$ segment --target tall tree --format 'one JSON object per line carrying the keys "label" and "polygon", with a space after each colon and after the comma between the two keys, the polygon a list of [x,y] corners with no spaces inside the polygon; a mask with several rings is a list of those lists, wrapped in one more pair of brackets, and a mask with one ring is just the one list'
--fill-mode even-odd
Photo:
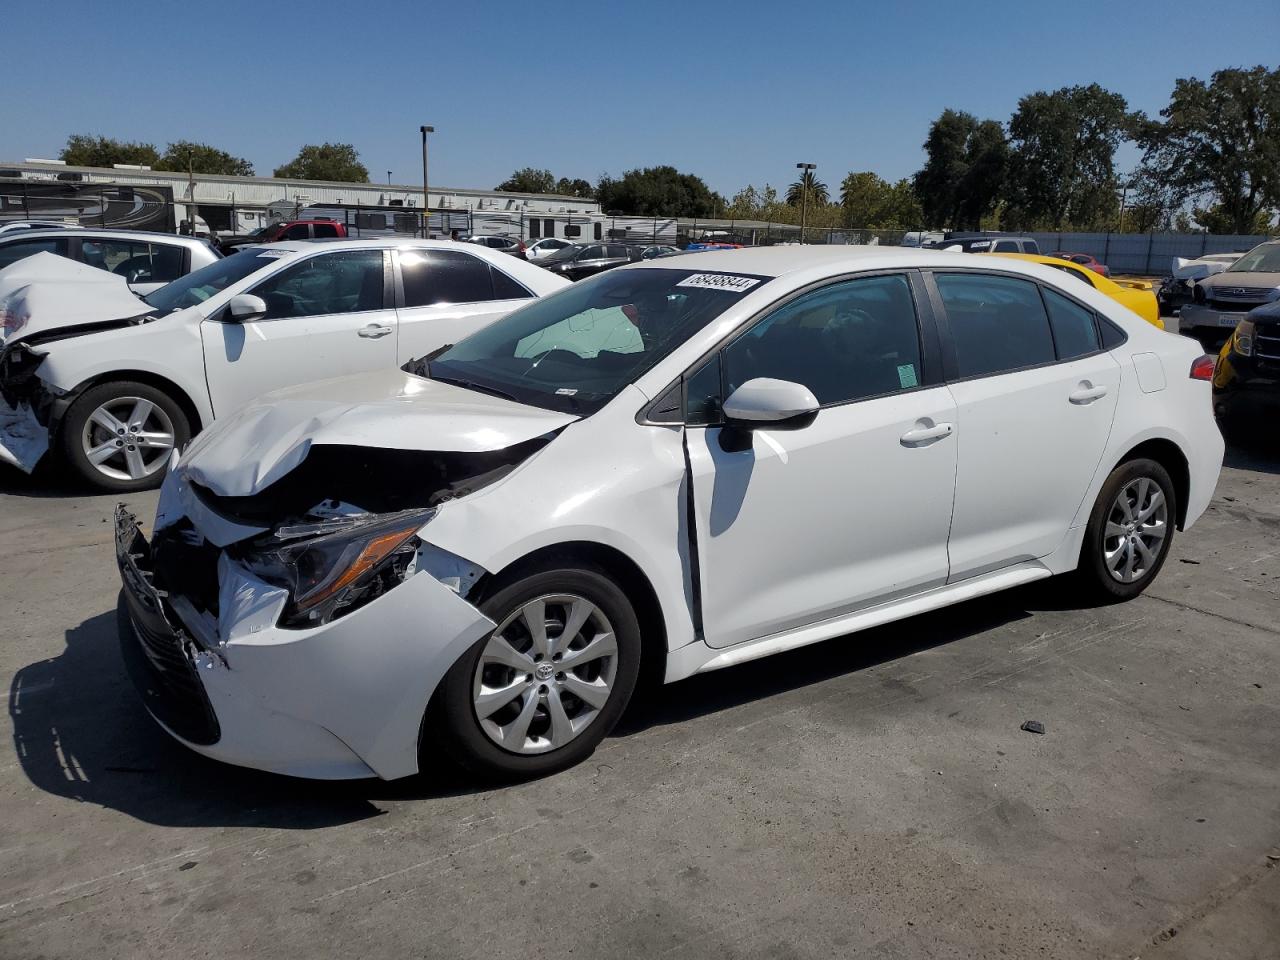
{"label": "tall tree", "polygon": [[807,194],[807,202],[810,207],[821,207],[827,205],[830,201],[829,191],[825,183],[818,180],[813,170],[806,169],[802,171],[800,179],[794,182],[789,186],[786,196],[786,203],[800,208]]}
{"label": "tall tree", "polygon": [[697,176],[680,172],[673,166],[666,165],[628,171],[618,180],[603,174],[597,185],[596,196],[605,212],[616,210],[624,214],[647,216],[711,217],[726,207],[723,198],[716,194]]}
{"label": "tall tree", "polygon": [[842,224],[855,228],[904,228],[922,225],[923,215],[911,181],[904,179],[892,185],[871,171],[852,172],[845,177],[841,186]]}
{"label": "tall tree", "polygon": [[1207,222],[1237,234],[1249,233],[1280,204],[1280,70],[1258,66],[1251,69],[1228,69],[1215,72],[1208,83],[1194,78],[1177,80],[1169,104],[1159,112],[1164,121],[1141,120],[1137,139],[1144,152],[1143,172],[1168,189],[1176,201],[1216,199],[1216,213]]}
{"label": "tall tree", "polygon": [[556,183],[554,192],[558,194],[586,199],[595,199],[595,189],[587,180],[580,178],[572,179],[561,177]]}
{"label": "tall tree", "polygon": [[931,125],[925,142],[926,164],[913,178],[914,191],[922,209],[924,221],[935,227],[978,228],[982,219],[994,210],[1002,192],[1008,163],[1008,148],[1003,129],[997,120],[979,120],[968,112],[946,109]]}
{"label": "tall tree", "polygon": [[177,141],[169,145],[155,166],[157,170],[186,172],[190,170],[196,173],[242,176],[254,176],[254,168],[249,161],[206,144],[187,141]]}
{"label": "tall tree", "polygon": [[550,170],[527,167],[517,170],[509,177],[495,188],[495,190],[526,193],[555,193],[557,183],[556,179]]}
{"label": "tall tree", "polygon": [[1062,88],[1052,92],[1039,91],[1023,97],[1009,123],[1009,134],[1012,145],[1009,174],[1009,221],[1021,228],[1042,227],[1096,229],[1113,223],[1118,206],[1118,182],[1113,161],[1116,149],[1133,128],[1134,118],[1129,114],[1124,97],[1094,84]]}
{"label": "tall tree", "polygon": [[359,161],[358,153],[353,145],[325,143],[321,145],[304,145],[293,160],[275,169],[274,176],[278,178],[306,180],[322,180],[351,183],[369,183],[368,169]]}
{"label": "tall tree", "polygon": [[153,143],[127,142],[101,136],[77,134],[69,137],[66,146],[60,151],[59,159],[70,165],[79,166],[109,167],[115,164],[145,165],[154,167],[160,162],[160,155]]}

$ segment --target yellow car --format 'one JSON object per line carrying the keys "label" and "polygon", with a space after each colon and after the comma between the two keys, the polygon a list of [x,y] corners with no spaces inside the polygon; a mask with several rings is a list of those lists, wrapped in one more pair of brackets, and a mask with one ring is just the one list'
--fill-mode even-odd
{"label": "yellow car", "polygon": [[1159,305],[1150,283],[1139,281],[1116,281],[1102,276],[1086,267],[1057,257],[1012,253],[977,254],[977,255],[1003,257],[1038,263],[1059,269],[1088,284],[1128,308],[1159,329],[1166,329],[1159,313]]}

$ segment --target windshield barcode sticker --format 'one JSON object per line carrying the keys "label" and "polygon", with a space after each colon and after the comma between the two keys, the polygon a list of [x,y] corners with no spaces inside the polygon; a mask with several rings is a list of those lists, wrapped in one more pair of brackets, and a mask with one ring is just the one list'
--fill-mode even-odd
{"label": "windshield barcode sticker", "polygon": [[756,278],[714,273],[700,273],[692,275],[677,283],[675,287],[689,287],[724,290],[732,292],[743,292],[758,284],[760,280]]}
{"label": "windshield barcode sticker", "polygon": [[281,249],[268,250],[264,249],[257,254],[257,258],[280,258],[288,255],[292,251]]}

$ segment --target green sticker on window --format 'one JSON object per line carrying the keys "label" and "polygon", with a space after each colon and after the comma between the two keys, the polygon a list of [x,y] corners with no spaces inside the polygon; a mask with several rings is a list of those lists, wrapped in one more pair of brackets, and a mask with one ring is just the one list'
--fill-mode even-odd
{"label": "green sticker on window", "polygon": [[917,386],[918,382],[914,366],[913,364],[904,364],[897,367],[898,374],[901,388],[905,389]]}

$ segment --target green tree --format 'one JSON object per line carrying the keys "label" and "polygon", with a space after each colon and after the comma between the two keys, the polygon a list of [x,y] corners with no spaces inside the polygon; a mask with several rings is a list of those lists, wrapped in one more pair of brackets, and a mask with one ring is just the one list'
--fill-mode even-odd
{"label": "green tree", "polygon": [[1035,227],[1097,229],[1114,223],[1118,207],[1118,182],[1113,161],[1116,149],[1133,128],[1134,120],[1123,97],[1096,84],[1061,88],[1052,92],[1037,91],[1022,98],[1008,126],[1012,148],[1009,170],[1009,209],[1006,213],[1011,225],[1024,229]]}
{"label": "green tree", "polygon": [[160,162],[160,155],[153,143],[127,142],[100,136],[77,134],[69,137],[66,146],[60,151],[59,159],[70,165],[79,166],[109,167],[115,164],[145,165],[154,167]]}
{"label": "green tree", "polygon": [[274,176],[278,178],[305,180],[320,180],[351,183],[369,183],[368,169],[359,161],[358,153],[353,145],[326,143],[321,145],[304,145],[293,160],[275,169]]}
{"label": "green tree", "polygon": [[1198,227],[1212,234],[1233,234],[1256,235],[1269,234],[1272,229],[1273,214],[1267,210],[1260,210],[1256,212],[1253,220],[1242,223],[1237,219],[1239,212],[1226,203],[1219,203],[1207,208],[1194,207],[1190,215]]}
{"label": "green tree", "polygon": [[822,207],[827,205],[830,200],[828,189],[825,183],[818,181],[813,170],[804,169],[800,178],[789,186],[786,196],[786,201],[790,206],[800,207],[806,196],[809,207]]}
{"label": "green tree", "polygon": [[1216,203],[1206,212],[1207,222],[1234,234],[1250,234],[1263,218],[1270,223],[1270,212],[1280,206],[1280,70],[1258,66],[1251,69],[1228,69],[1215,72],[1208,83],[1194,78],[1177,80],[1168,106],[1160,111],[1161,122],[1142,117],[1136,137],[1143,151],[1143,173],[1165,187],[1176,201],[1216,199]]}
{"label": "green tree", "polygon": [[562,177],[556,183],[554,192],[558,194],[586,199],[595,199],[595,189],[588,180],[580,178],[571,179]]}
{"label": "green tree", "polygon": [[997,120],[979,120],[968,112],[946,109],[931,125],[925,142],[926,164],[913,176],[912,185],[923,215],[921,222],[936,227],[978,228],[982,219],[994,211],[1002,195],[1008,163],[1008,148],[1003,129]]}
{"label": "green tree", "polygon": [[902,229],[922,225],[923,213],[911,182],[905,178],[892,185],[871,171],[849,173],[842,182],[840,205],[842,209],[841,225],[854,228],[891,228]]}
{"label": "green tree", "polygon": [[254,168],[249,161],[206,144],[187,141],[177,141],[169,145],[154,167],[158,170],[187,172],[189,168],[196,173],[242,176],[254,176]]}
{"label": "green tree", "polygon": [[603,174],[597,185],[595,194],[605,212],[615,210],[628,215],[657,216],[710,217],[727,207],[722,197],[715,193],[697,176],[680,172],[673,166],[666,165],[628,171],[618,180]]}
{"label": "green tree", "polygon": [[556,179],[550,170],[527,167],[515,171],[509,178],[497,186],[495,190],[525,193],[541,193],[546,194],[555,192],[557,183]]}

